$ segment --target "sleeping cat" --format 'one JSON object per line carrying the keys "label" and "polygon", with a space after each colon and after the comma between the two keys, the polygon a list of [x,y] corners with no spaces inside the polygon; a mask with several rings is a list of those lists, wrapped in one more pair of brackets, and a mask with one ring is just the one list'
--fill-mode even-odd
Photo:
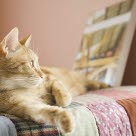
{"label": "sleeping cat", "polygon": [[[73,132],[75,124],[74,122],[74,118],[71,112],[61,107],[68,106],[71,102],[72,97],[83,94],[87,91],[87,88],[104,88],[108,86],[106,84],[93,81],[87,81],[85,77],[79,73],[73,71],[69,71],[65,69],[40,67],[38,62],[38,58],[36,54],[28,47],[30,45],[31,37],[32,36],[28,36],[22,40],[18,42],[18,29],[14,28],[2,41],[0,44],[0,112],[11,114],[25,119],[32,120],[38,123],[46,123],[44,122],[57,123],[60,127],[62,132],[66,133]],[[55,103],[52,103],[53,101],[47,97],[48,95],[53,97]]]}

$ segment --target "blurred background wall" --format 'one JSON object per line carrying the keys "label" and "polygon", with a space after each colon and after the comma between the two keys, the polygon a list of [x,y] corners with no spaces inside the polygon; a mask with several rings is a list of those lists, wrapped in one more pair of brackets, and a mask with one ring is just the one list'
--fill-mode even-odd
{"label": "blurred background wall", "polygon": [[121,1],[123,0],[66,0],[28,0],[0,0],[0,41],[13,27],[17,26],[20,31],[20,39],[28,34],[32,34],[33,38],[32,42],[32,46],[38,53],[40,58],[40,62],[42,65],[55,66],[64,66],[72,69],[73,62],[74,64],[74,59],[79,48],[85,23],[87,19],[94,11],[110,5],[117,2]]}

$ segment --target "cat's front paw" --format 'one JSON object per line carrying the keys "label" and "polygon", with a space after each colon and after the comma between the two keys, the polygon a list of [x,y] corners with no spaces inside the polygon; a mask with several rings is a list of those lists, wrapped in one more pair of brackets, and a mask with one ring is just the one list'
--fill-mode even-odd
{"label": "cat's front paw", "polygon": [[103,89],[111,87],[107,84],[102,82],[94,82],[90,83],[90,86],[88,88],[90,89],[91,87],[91,90]]}
{"label": "cat's front paw", "polygon": [[111,86],[105,83],[102,83],[102,81],[99,85],[99,89],[103,89],[111,87]]}
{"label": "cat's front paw", "polygon": [[59,122],[60,128],[62,133],[70,133],[74,131],[75,127],[75,121],[73,116],[71,112],[66,111],[62,111],[59,116]]}
{"label": "cat's front paw", "polygon": [[62,92],[59,94],[58,92],[58,95],[56,97],[56,102],[57,106],[65,107],[71,104],[72,98],[70,94],[71,93]]}

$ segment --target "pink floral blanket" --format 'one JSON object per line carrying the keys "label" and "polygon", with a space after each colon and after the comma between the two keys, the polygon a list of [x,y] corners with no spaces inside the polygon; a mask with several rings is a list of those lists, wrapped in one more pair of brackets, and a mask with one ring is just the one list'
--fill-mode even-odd
{"label": "pink floral blanket", "polygon": [[125,88],[121,87],[123,88],[116,88],[101,90],[90,92],[84,95],[76,97],[74,100],[74,101],[84,105],[85,107],[89,109],[90,113],[91,111],[95,119],[98,130],[99,135],[102,136],[136,136],[136,87],[132,88],[134,87]]}

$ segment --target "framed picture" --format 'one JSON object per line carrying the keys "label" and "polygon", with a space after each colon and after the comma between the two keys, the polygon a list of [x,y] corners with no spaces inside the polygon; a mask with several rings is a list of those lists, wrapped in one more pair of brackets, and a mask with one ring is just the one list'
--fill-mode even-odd
{"label": "framed picture", "polygon": [[104,82],[113,86],[117,86],[121,84],[122,78],[124,71],[125,66],[129,52],[133,35],[135,30],[136,22],[134,15],[136,11],[136,1],[134,0],[128,0],[124,1],[98,11],[92,16],[88,19],[83,35],[82,43],[80,49],[80,50],[76,58],[76,61],[74,67],[77,70],[81,71],[86,74],[87,78],[91,80],[97,80],[103,82]]}

